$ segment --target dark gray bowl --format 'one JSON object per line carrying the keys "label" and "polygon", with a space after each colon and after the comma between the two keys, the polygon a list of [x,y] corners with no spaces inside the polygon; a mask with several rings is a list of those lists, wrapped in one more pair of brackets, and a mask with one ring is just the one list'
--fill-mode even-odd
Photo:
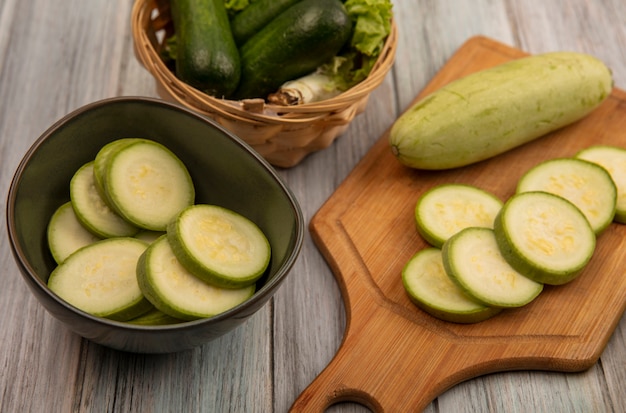
{"label": "dark gray bowl", "polygon": [[[213,122],[186,109],[156,99],[127,97],[108,99],[90,104],[64,117],[45,132],[27,152],[16,171],[8,194],[6,215],[9,240],[15,260],[26,283],[48,312],[79,335],[99,344],[124,351],[144,353],[161,353],[181,351],[203,344],[235,328],[263,306],[273,295],[292,267],[301,249],[304,231],[303,217],[297,201],[268,163],[242,141]],[[47,246],[46,231],[47,223],[55,209],[69,199],[69,182],[74,172],[83,164],[94,159],[97,152],[106,143],[122,137],[144,137],[160,142],[178,155],[190,171],[197,191],[196,203],[213,203],[232,209],[251,219],[264,231],[272,247],[272,258],[269,269],[257,285],[257,291],[249,300],[230,310],[212,318],[165,326],[137,326],[92,316],[68,304],[48,289],[47,280],[55,265]]]}

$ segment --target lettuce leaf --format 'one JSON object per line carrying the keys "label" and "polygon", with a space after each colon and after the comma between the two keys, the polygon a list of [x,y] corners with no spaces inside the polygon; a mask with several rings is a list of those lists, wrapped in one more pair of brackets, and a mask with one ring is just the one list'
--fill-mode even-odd
{"label": "lettuce leaf", "polygon": [[328,63],[318,68],[320,72],[331,78],[337,89],[344,91],[364,80],[369,74],[383,48],[385,42],[391,30],[392,4],[390,0],[346,0],[344,4],[349,15],[354,23],[352,36],[348,46]]}

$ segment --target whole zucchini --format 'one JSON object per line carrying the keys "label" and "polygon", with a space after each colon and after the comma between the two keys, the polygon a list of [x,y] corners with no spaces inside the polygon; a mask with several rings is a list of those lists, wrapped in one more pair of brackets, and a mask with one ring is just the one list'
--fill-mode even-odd
{"label": "whole zucchini", "polygon": [[294,4],[302,0],[256,0],[232,18],[230,22],[232,34],[236,44],[240,46],[248,39],[281,13]]}
{"label": "whole zucchini", "polygon": [[337,54],[344,44],[349,40],[352,30],[352,23],[343,4],[338,0],[302,0],[281,13],[240,47],[240,55],[242,68],[240,84],[234,95],[235,99],[254,98],[264,98],[285,82],[312,72],[319,66]]}
{"label": "whole zucchini", "polygon": [[610,94],[613,84],[611,71],[599,60],[587,54],[570,52],[554,52],[517,59],[467,76],[452,82],[420,100],[397,119],[391,129],[389,139],[392,151],[401,163],[417,169],[440,170],[464,166],[495,156],[581,119],[602,103]]}
{"label": "whole zucchini", "polygon": [[215,97],[228,97],[236,88],[239,82],[241,71],[239,53],[231,32],[228,15],[223,0],[171,0],[171,7],[172,19],[177,39],[176,52],[176,76],[185,83]]}

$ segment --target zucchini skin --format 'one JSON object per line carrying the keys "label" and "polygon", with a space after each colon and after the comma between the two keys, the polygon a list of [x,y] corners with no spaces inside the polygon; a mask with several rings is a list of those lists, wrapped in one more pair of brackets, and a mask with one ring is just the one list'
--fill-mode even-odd
{"label": "zucchini skin", "polygon": [[279,15],[240,47],[240,55],[242,68],[240,84],[234,95],[234,99],[257,98],[264,98],[270,93],[275,91],[285,82],[313,72],[316,68],[337,54],[350,37],[352,32],[352,22],[343,4],[338,0],[302,0]]}
{"label": "zucchini skin", "polygon": [[397,119],[390,131],[389,142],[393,153],[402,164],[416,169],[437,170],[449,169],[468,165],[500,154],[581,119],[595,109],[610,95],[613,85],[612,72],[603,62],[587,54],[571,52],[554,52],[517,59],[467,76],[449,83],[416,103]]}
{"label": "zucchini skin", "polygon": [[291,6],[302,0],[256,0],[239,13],[234,16],[230,22],[231,29],[235,43],[239,46],[243,44],[249,38],[260,30],[281,13]]}
{"label": "zucchini skin", "polygon": [[177,39],[176,63],[175,70],[178,78],[189,85],[215,97],[228,97],[237,87],[241,73],[239,53],[231,32],[229,19],[223,0],[171,0],[171,7],[172,18]]}

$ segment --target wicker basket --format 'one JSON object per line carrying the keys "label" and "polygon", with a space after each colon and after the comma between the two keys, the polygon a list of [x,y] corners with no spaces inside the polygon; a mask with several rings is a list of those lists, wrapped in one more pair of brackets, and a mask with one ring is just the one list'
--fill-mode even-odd
{"label": "wicker basket", "polygon": [[135,53],[139,61],[155,78],[158,93],[161,98],[178,103],[213,119],[249,144],[273,165],[285,168],[296,166],[306,155],[327,147],[344,132],[354,117],[365,110],[370,93],[381,84],[394,62],[397,43],[397,27],[392,20],[392,29],[377,63],[367,78],[349,90],[333,98],[319,102],[294,106],[284,106],[268,104],[261,99],[254,99],[237,101],[214,98],[180,81],[159,57],[164,41],[173,33],[168,0],[136,0],[132,12],[132,29]]}

